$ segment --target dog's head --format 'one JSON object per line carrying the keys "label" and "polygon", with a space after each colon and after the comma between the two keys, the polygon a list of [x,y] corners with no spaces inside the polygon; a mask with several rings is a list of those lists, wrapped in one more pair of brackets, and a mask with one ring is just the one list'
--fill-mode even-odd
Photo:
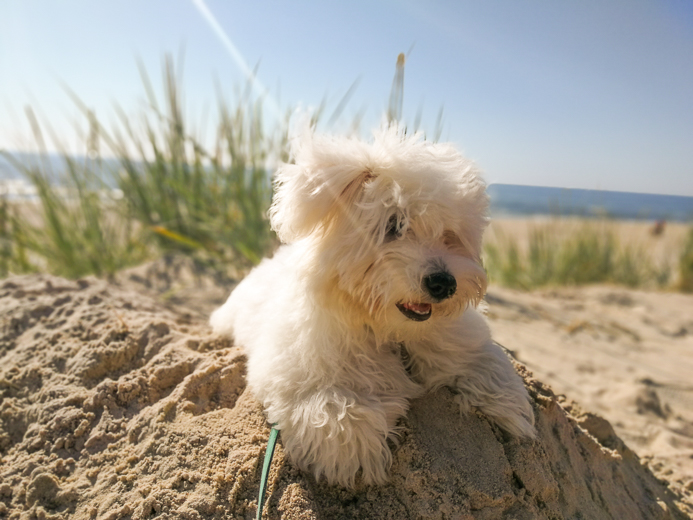
{"label": "dog's head", "polygon": [[367,143],[357,139],[315,135],[305,131],[292,145],[293,164],[285,164],[278,170],[275,180],[275,196],[270,212],[272,226],[282,241],[288,243],[303,239],[309,240],[309,280],[341,306],[345,314],[351,313],[388,336],[414,333],[446,317],[459,315],[468,304],[476,305],[485,293],[486,275],[480,264],[481,240],[487,221],[488,200],[484,183],[473,163],[462,156],[452,145],[427,142],[419,135],[407,136],[394,126],[375,133],[373,143]]}

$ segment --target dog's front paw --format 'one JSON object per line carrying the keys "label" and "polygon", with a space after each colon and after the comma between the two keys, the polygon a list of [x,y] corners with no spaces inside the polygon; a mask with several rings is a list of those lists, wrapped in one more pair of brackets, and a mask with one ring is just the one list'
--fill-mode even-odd
{"label": "dog's front paw", "polygon": [[536,438],[534,414],[529,395],[520,376],[516,372],[510,361],[500,348],[495,343],[488,343],[475,362],[455,378],[454,385],[459,392],[457,399],[463,412],[467,412],[472,406],[477,408],[492,421],[508,432],[519,437]]}
{"label": "dog's front paw", "polygon": [[392,457],[387,441],[389,430],[385,414],[375,406],[369,406],[345,400],[337,404],[333,401],[325,406],[316,407],[317,398],[308,405],[304,405],[302,410],[294,410],[292,418],[283,425],[280,420],[282,440],[285,449],[293,461],[304,470],[313,473],[318,481],[323,475],[330,484],[337,484],[347,487],[353,487],[357,480],[365,484],[380,484],[385,482]]}
{"label": "dog's front paw", "polygon": [[482,408],[482,411],[494,422],[508,432],[518,437],[528,438],[532,439],[536,438],[536,431],[534,425],[535,421],[532,408],[525,391],[524,395],[516,396],[506,402],[501,397],[501,403],[497,406]]}
{"label": "dog's front paw", "polygon": [[481,396],[477,394],[470,395],[467,388],[463,389],[457,388],[460,392],[455,399],[460,406],[461,413],[467,413],[475,408],[482,412],[490,420],[506,431],[518,437],[535,438],[536,434],[533,410],[526,392],[523,387],[521,392],[510,392],[509,394],[492,396]]}

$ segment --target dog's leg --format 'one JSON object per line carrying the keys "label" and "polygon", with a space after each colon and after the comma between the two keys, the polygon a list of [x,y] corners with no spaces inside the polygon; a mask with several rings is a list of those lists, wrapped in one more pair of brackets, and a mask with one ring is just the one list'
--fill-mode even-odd
{"label": "dog's leg", "polygon": [[491,338],[483,319],[474,312],[473,315],[449,328],[440,328],[433,338],[407,344],[412,363],[412,375],[429,389],[447,385],[458,391],[458,397],[463,413],[474,407],[478,408],[494,422],[513,435],[531,438],[535,437],[533,410],[523,383],[506,354]]}
{"label": "dog's leg", "polygon": [[367,484],[377,484],[385,482],[392,457],[387,441],[388,437],[393,435],[397,419],[406,413],[408,402],[404,398],[360,395],[352,391],[331,387],[306,396],[300,400],[294,399],[284,407],[270,405],[267,409],[270,421],[276,422],[281,430],[282,443],[292,460],[302,469],[313,473],[317,479],[324,475],[330,484],[338,484],[353,488],[358,473],[361,468],[361,482]]}
{"label": "dog's leg", "polygon": [[473,362],[467,366],[462,366],[454,380],[453,387],[459,391],[458,397],[462,410],[467,410],[472,406],[476,406],[493,421],[509,432],[517,436],[533,438],[536,434],[534,427],[534,416],[527,392],[521,379],[515,371],[509,359],[500,346],[489,340],[476,355]]}

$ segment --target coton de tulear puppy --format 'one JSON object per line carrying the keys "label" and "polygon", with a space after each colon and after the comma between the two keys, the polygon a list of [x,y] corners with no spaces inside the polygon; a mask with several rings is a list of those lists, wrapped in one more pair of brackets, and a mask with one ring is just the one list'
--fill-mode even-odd
{"label": "coton de tulear puppy", "polygon": [[410,399],[445,385],[457,390],[463,413],[475,407],[507,431],[518,436],[534,437],[534,415],[523,383],[501,348],[491,340],[489,327],[475,308],[485,293],[486,275],[480,263],[482,233],[487,224],[488,198],[476,167],[448,144],[431,143],[391,126],[375,133],[373,142],[319,135],[307,130],[294,140],[292,150],[293,164],[283,164],[276,173],[274,200],[270,210],[271,225],[285,245],[254,269],[235,289],[225,304],[211,315],[214,332],[232,335],[248,354],[248,385],[265,408],[268,420],[280,429],[284,448],[294,463],[331,483],[353,486],[357,477],[365,484],[385,482],[392,455],[386,439],[396,436],[398,419],[406,414]]}

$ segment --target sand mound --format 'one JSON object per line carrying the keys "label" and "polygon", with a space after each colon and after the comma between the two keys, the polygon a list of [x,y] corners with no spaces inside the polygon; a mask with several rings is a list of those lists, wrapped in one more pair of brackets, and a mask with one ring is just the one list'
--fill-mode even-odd
{"label": "sand mound", "polygon": [[[47,276],[14,277],[0,282],[0,456],[0,515],[9,518],[141,519],[146,518],[254,518],[260,468],[269,429],[258,405],[244,387],[244,355],[227,340],[211,336],[204,322],[166,309],[148,296],[93,279],[73,282]],[[296,470],[278,445],[269,484],[266,517],[300,519],[529,518],[686,518],[691,507],[642,466],[605,420],[560,402],[548,387],[523,373],[535,402],[540,440],[521,443],[489,425],[483,416],[460,415],[451,392],[444,390],[417,400],[404,422],[404,435],[395,452],[390,484],[346,491],[320,483]]]}

